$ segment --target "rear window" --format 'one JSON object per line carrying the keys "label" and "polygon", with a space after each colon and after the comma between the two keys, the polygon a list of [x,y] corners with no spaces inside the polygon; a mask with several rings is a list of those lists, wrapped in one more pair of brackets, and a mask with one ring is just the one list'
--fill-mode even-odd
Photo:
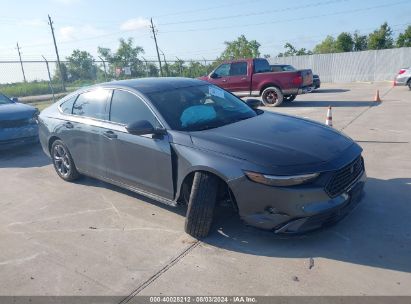
{"label": "rear window", "polygon": [[77,99],[74,104],[72,113],[76,115],[99,119],[106,120],[108,119],[107,106],[107,102],[111,94],[111,90],[108,90],[99,88],[79,95]]}
{"label": "rear window", "polygon": [[78,95],[74,95],[65,101],[60,105],[60,109],[61,109],[63,113],[68,114],[72,114],[73,105]]}

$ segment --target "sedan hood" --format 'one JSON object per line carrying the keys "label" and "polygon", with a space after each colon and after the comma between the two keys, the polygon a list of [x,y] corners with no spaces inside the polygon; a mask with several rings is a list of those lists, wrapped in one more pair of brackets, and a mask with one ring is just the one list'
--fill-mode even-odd
{"label": "sedan hood", "polygon": [[356,145],[355,154],[361,153],[361,148],[349,138],[330,128],[317,123],[295,117],[265,112],[259,116],[214,129],[190,133],[194,146],[242,159],[261,166],[278,168],[285,167],[296,167],[303,171],[307,170],[311,167],[327,163],[336,158],[352,146]]}
{"label": "sedan hood", "polygon": [[36,112],[36,108],[32,107],[32,106],[20,103],[9,103],[11,104],[6,104],[0,105],[0,120],[18,120],[22,119],[31,118],[34,114]]}

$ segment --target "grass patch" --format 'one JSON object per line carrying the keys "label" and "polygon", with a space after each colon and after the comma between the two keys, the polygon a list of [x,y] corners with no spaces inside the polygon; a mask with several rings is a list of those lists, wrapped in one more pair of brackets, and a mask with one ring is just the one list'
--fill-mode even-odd
{"label": "grass patch", "polygon": [[52,104],[54,102],[51,100],[46,100],[48,101],[43,101],[27,103],[27,104],[35,107],[41,111]]}
{"label": "grass patch", "polygon": [[[10,97],[18,97],[31,96],[40,95],[51,94],[51,91],[48,82],[44,82],[32,81],[34,82],[22,83],[0,84],[0,92]],[[56,93],[62,92],[62,88],[58,85],[53,85],[54,91]]]}

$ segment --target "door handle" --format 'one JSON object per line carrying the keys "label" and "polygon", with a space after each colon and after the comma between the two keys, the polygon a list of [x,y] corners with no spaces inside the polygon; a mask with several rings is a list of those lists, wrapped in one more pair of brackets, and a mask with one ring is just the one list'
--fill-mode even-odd
{"label": "door handle", "polygon": [[227,80],[226,79],[222,79],[222,82],[226,82]]}
{"label": "door handle", "polygon": [[64,127],[68,129],[71,129],[75,126],[70,122],[66,122],[64,125]]}
{"label": "door handle", "polygon": [[117,138],[117,134],[116,134],[112,131],[107,131],[103,132],[103,135],[108,138],[110,139],[114,139]]}
{"label": "door handle", "polygon": [[242,80],[247,80],[247,78],[245,77],[243,78],[240,79]]}

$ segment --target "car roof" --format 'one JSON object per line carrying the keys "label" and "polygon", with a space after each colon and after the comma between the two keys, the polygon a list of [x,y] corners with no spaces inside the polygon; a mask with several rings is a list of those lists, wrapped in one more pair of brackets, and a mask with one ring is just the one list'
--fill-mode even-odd
{"label": "car roof", "polygon": [[209,84],[209,83],[197,79],[178,77],[161,77],[157,78],[145,78],[114,81],[97,85],[103,87],[126,87],[134,89],[144,94],[148,93],[152,93],[165,91],[182,88],[202,85]]}

